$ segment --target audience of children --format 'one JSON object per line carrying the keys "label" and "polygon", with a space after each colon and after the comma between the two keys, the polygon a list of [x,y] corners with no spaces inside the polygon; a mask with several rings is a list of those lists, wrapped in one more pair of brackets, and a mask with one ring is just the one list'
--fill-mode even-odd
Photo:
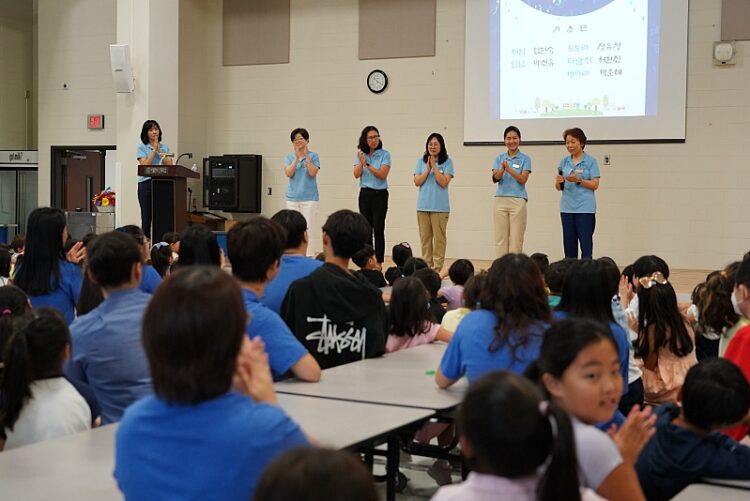
{"label": "audience of children", "polygon": [[354,273],[361,275],[376,287],[379,288],[386,287],[387,284],[382,272],[380,270],[380,266],[375,256],[375,251],[373,247],[367,244],[352,256],[352,262],[361,269]]}
{"label": "audience of children", "polygon": [[247,328],[248,339],[259,338],[263,340],[268,355],[270,369],[275,380],[282,379],[289,371],[299,379],[307,381],[319,381],[321,370],[316,361],[289,329],[279,315],[261,302],[266,285],[279,271],[280,262],[286,241],[285,230],[279,225],[261,215],[250,220],[238,223],[230,230],[227,236],[228,252],[233,274],[242,289],[243,302],[250,318]]}
{"label": "audience of children", "polygon": [[256,487],[251,501],[377,501],[378,497],[371,474],[356,455],[348,451],[338,451],[322,448],[300,447],[283,453],[266,468]]}
{"label": "audience of children", "polygon": [[462,484],[441,487],[431,501],[490,501],[505,499],[533,501],[574,500],[600,500],[590,489],[579,487],[573,429],[567,415],[556,403],[545,400],[538,388],[526,379],[510,372],[493,372],[482,377],[473,383],[466,394],[456,419],[460,430],[462,453],[470,465],[472,470]]}
{"label": "audience of children", "polygon": [[[302,431],[275,404],[272,381],[287,375],[316,382],[326,368],[436,341],[449,342],[434,379],[444,389],[466,374],[471,385],[457,418],[463,454],[474,470],[463,484],[441,488],[433,499],[589,499],[669,499],[690,483],[705,477],[750,479],[750,449],[732,440],[746,438],[750,419],[750,327],[743,327],[750,312],[750,258],[709,275],[695,290],[692,307],[683,316],[663,258],[643,255],[622,273],[612,259],[549,261],[545,254],[508,254],[495,261],[489,271],[475,275],[472,262],[461,258],[445,269],[453,285],[441,288],[441,277],[403,243],[393,246],[394,267],[385,272],[392,289],[388,311],[378,288],[387,285],[368,244],[369,226],[361,215],[343,209],[331,215],[322,229],[325,264],[306,258],[308,239],[304,215],[289,210],[239,223],[227,235],[233,277],[216,269],[224,260],[214,234],[200,224],[187,229],[179,240],[167,235],[151,249],[140,228],[127,226],[84,243],[69,241],[61,210],[40,208],[30,214],[25,253],[16,270],[15,286],[6,286],[11,253],[0,247],[0,342],[4,366],[0,404],[0,435],[6,449],[84,430],[98,423],[121,421],[117,434],[115,477],[126,498],[201,497],[308,500],[344,498],[376,499],[372,479],[354,455],[306,447],[283,454],[284,450],[309,443]],[[81,273],[76,264],[84,264],[88,282],[102,297],[76,304],[81,297]],[[138,290],[149,256],[157,276],[149,295]],[[179,271],[166,273],[174,259],[171,243],[180,245]],[[516,374],[524,372],[549,395],[549,403],[532,383]],[[604,433],[594,426],[614,421],[621,425]],[[342,479],[326,472],[347,469]],[[643,401],[661,406],[641,411]],[[726,347],[725,360],[711,358]],[[350,259],[362,270],[349,272]],[[61,311],[34,309],[47,304]],[[273,300],[284,319],[271,310]]]}
{"label": "audience of children", "polygon": [[437,323],[441,323],[446,311],[445,307],[438,297],[438,293],[441,285],[441,280],[438,272],[430,268],[426,267],[418,269],[408,276],[419,279],[425,287],[429,295],[428,300],[427,307],[429,311],[433,316]]}
{"label": "audience of children", "polygon": [[61,312],[68,324],[73,321],[75,314],[74,308],[78,300],[82,282],[82,273],[76,263],[85,257],[85,249],[79,241],[69,255],[76,261],[72,263],[62,250],[68,238],[65,215],[61,209],[43,208],[34,209],[28,217],[24,256],[23,261],[17,266],[13,282],[27,294],[34,308],[46,306],[56,309]]}
{"label": "audience of children", "polygon": [[462,298],[462,292],[467,281],[473,275],[475,270],[473,264],[468,259],[458,259],[450,265],[448,272],[452,285],[439,288],[438,296],[444,298],[447,303],[447,310],[453,310],[461,307],[463,303]]}
{"label": "audience of children", "polygon": [[263,344],[260,339],[248,340],[246,334],[246,314],[239,286],[232,277],[215,266],[189,266],[169,276],[155,293],[143,319],[142,338],[153,380],[154,395],[143,398],[128,408],[116,433],[114,476],[126,499],[202,499],[249,500],[265,466],[286,449],[309,444],[299,427],[278,406]]}
{"label": "audience of children", "polygon": [[493,262],[486,279],[485,286],[480,295],[481,308],[466,315],[460,323],[446,349],[435,377],[438,386],[446,388],[465,375],[471,383],[486,373],[497,370],[509,370],[516,373],[522,373],[528,364],[537,358],[543,335],[551,320],[551,316],[541,275],[533,261],[524,254],[507,254]]}
{"label": "audience of children", "polygon": [[[318,362],[322,369],[382,355],[384,351],[388,327],[388,321],[381,291],[364,278],[355,276],[349,269],[349,262],[352,256],[370,240],[371,234],[369,223],[361,214],[344,209],[331,214],[324,225],[322,237],[326,263],[318,269],[291,284],[281,308],[281,315],[292,331]],[[344,341],[341,333],[346,333]]]}
{"label": "audience of children", "polygon": [[487,274],[486,270],[471,276],[466,282],[462,291],[462,296],[463,306],[450,311],[446,312],[440,325],[449,332],[455,332],[460,323],[466,315],[480,307],[480,294],[484,286]]}
{"label": "audience of children", "polygon": [[92,281],[101,287],[104,299],[102,303],[86,314],[76,318],[70,327],[72,340],[71,357],[65,368],[66,375],[73,381],[90,386],[101,406],[102,424],[119,421],[124,411],[129,405],[152,392],[151,380],[148,365],[141,341],[141,325],[144,314],[152,296],[140,289],[142,273],[142,251],[131,236],[125,232],[114,231],[97,237],[91,245],[87,271]]}
{"label": "audience of children", "polygon": [[92,427],[91,410],[82,396],[63,376],[63,363],[70,353],[70,334],[65,321],[59,312],[50,308],[40,308],[17,318],[14,323],[12,335],[4,352],[4,371],[1,385],[2,395],[0,402],[0,429],[4,430],[0,442],[5,450],[84,431]]}
{"label": "audience of children", "polygon": [[291,283],[300,278],[307,276],[321,266],[323,262],[307,256],[309,241],[306,218],[297,210],[283,209],[272,216],[270,219],[286,230],[286,241],[278,272],[266,285],[261,301],[272,310],[278,314],[281,309],[281,305]]}
{"label": "audience of children", "polygon": [[638,458],[636,466],[640,484],[648,500],[669,500],[688,485],[704,478],[750,479],[750,447],[738,444],[735,440],[719,432],[720,428],[743,421],[747,422],[750,405],[750,385],[738,367],[726,360],[711,357],[691,368],[685,378],[680,397],[681,407],[672,403],[663,405],[654,410],[657,418],[655,435],[646,445]]}
{"label": "audience of children", "polygon": [[619,349],[607,325],[590,319],[572,317],[555,323],[545,332],[538,358],[526,371],[527,377],[540,383],[553,400],[563,408],[572,418],[581,484],[596,491],[598,495],[610,500],[641,500],[644,496],[638,483],[634,465],[642,447],[653,434],[655,418],[649,408],[642,410],[634,407],[618,431],[609,435],[595,427],[596,424],[611,421],[617,409],[623,387]]}

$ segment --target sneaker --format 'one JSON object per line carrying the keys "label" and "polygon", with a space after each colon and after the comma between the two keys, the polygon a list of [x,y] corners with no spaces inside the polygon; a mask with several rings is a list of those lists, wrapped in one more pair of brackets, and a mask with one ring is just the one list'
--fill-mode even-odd
{"label": "sneaker", "polygon": [[452,468],[448,462],[437,460],[433,464],[427,471],[428,475],[440,486],[452,484],[452,477],[451,479]]}

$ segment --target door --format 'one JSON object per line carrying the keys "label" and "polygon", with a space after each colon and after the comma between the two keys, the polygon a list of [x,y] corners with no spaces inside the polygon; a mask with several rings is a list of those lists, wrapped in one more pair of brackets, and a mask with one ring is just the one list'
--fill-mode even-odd
{"label": "door", "polygon": [[62,168],[63,210],[91,212],[95,211],[91,198],[104,189],[103,180],[103,159],[100,151],[84,150],[68,150]]}

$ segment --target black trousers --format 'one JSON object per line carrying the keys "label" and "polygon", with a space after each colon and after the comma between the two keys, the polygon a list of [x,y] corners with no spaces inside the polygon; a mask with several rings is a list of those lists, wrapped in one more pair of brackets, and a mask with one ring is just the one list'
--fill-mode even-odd
{"label": "black trousers", "polygon": [[151,180],[138,182],[138,200],[140,205],[141,215],[141,227],[146,237],[150,239],[151,237],[152,211],[152,184]]}
{"label": "black trousers", "polygon": [[388,206],[389,193],[387,189],[379,190],[364,187],[360,189],[359,198],[359,211],[367,220],[371,226],[374,236],[374,246],[377,262],[382,264],[384,260],[385,242],[385,223]]}

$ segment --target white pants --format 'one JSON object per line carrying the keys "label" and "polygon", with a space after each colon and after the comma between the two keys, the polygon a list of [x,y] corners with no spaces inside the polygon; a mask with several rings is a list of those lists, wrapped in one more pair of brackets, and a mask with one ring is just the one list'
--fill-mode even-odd
{"label": "white pants", "polygon": [[286,209],[299,211],[304,216],[307,222],[308,234],[308,244],[307,255],[314,257],[322,248],[321,234],[320,229],[317,224],[318,201],[301,201],[299,202],[286,200]]}

